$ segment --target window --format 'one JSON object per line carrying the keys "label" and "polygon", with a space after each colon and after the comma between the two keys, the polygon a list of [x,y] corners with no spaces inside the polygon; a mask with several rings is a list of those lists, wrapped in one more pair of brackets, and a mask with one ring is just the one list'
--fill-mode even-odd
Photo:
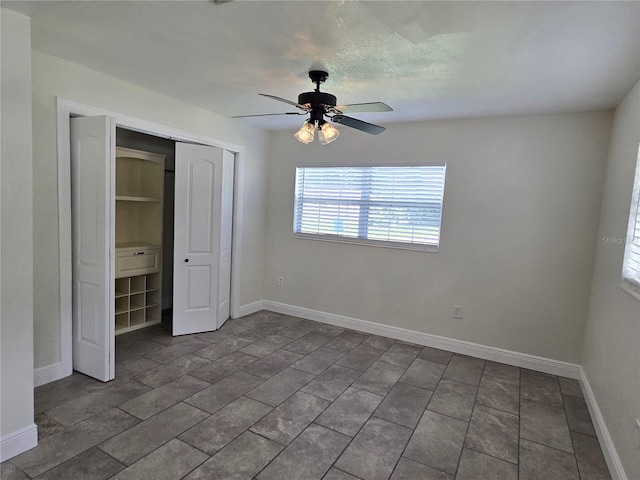
{"label": "window", "polygon": [[299,237],[433,251],[438,251],[446,166],[442,165],[349,167],[341,166],[301,166],[296,169],[296,179],[294,219],[294,234]]}
{"label": "window", "polygon": [[632,198],[623,263],[623,287],[635,296],[640,298],[640,150],[639,152],[635,174]]}

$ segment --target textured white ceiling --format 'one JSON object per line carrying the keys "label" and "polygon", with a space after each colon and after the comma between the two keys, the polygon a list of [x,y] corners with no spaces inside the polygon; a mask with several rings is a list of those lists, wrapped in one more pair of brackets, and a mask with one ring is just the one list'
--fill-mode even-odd
{"label": "textured white ceiling", "polygon": [[[379,124],[398,121],[508,114],[579,111],[614,107],[640,76],[640,2],[542,2],[316,1],[239,1],[217,4],[207,1],[91,1],[73,2],[53,1],[3,1],[1,5],[32,16],[33,48],[229,116],[292,111],[296,108],[256,95],[264,92],[296,101],[298,93],[314,89],[306,74],[312,65],[325,65],[331,76],[321,88],[337,96],[339,104],[382,101],[394,107],[394,113],[352,115]],[[265,117],[239,120],[271,129],[286,128],[300,124],[300,117]]]}

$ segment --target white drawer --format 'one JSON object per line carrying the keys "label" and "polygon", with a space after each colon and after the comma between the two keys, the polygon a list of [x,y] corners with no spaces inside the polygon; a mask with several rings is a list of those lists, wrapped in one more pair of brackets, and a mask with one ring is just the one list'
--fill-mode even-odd
{"label": "white drawer", "polygon": [[159,272],[160,266],[160,248],[142,248],[137,250],[131,250],[120,252],[116,251],[115,272],[115,278],[127,277]]}

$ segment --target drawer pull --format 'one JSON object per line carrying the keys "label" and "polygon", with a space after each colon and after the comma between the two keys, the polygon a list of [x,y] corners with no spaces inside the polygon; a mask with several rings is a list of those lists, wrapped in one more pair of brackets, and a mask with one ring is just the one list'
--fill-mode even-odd
{"label": "drawer pull", "polygon": [[139,251],[141,252],[134,252],[133,255],[142,255],[146,253],[143,251]]}

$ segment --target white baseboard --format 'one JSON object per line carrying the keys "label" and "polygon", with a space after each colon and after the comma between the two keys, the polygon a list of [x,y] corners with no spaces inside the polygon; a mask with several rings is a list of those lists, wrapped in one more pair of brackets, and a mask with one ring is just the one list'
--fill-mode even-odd
{"label": "white baseboard", "polygon": [[37,432],[37,427],[34,423],[28,426],[0,437],[0,462],[3,462],[37,446],[38,437]]}
{"label": "white baseboard", "polygon": [[39,368],[34,371],[34,387],[38,387],[46,384],[66,377],[72,374],[72,369],[65,367],[61,362],[60,362]]}
{"label": "white baseboard", "polygon": [[581,367],[579,365],[483,345],[424,333],[349,317],[266,300],[262,302],[264,309],[342,327],[413,343],[515,366],[574,379],[579,379]]}
{"label": "white baseboard", "polygon": [[603,416],[597,403],[595,396],[583,369],[580,367],[580,377],[579,379],[588,409],[596,431],[612,480],[628,480],[621,461],[607,427]]}
{"label": "white baseboard", "polygon": [[246,305],[240,306],[235,314],[232,318],[238,318],[255,313],[259,311],[264,309],[264,301],[260,300]]}

